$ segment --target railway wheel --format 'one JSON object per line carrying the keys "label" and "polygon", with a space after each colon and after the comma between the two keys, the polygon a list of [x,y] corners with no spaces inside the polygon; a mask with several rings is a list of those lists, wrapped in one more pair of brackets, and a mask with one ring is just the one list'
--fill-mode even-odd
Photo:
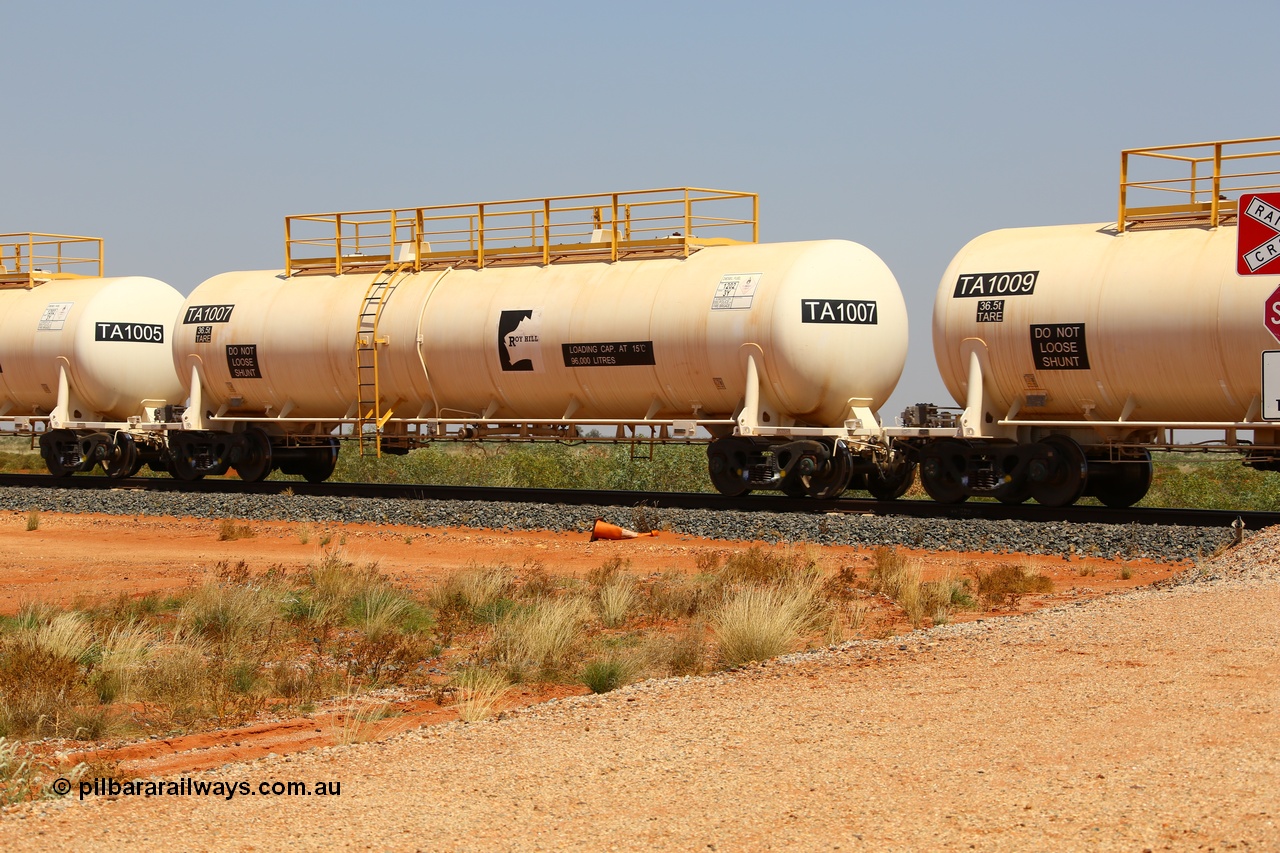
{"label": "railway wheel", "polygon": [[64,452],[68,449],[68,445],[74,445],[77,449],[75,454],[78,458],[78,443],[75,434],[69,430],[52,430],[41,435],[40,442],[41,455],[50,474],[56,477],[67,477],[79,470],[78,459],[76,464],[64,464]]}
{"label": "railway wheel", "polygon": [[853,475],[853,464],[851,454],[843,445],[837,445],[828,464],[808,478],[808,496],[820,500],[827,500],[839,497],[848,487]]}
{"label": "railway wheel", "polygon": [[835,499],[847,489],[853,476],[853,462],[850,452],[842,445],[837,445],[832,451],[828,460],[819,463],[811,456],[797,461],[779,485],[782,491],[792,497],[804,497],[822,500]]}
{"label": "railway wheel", "polygon": [[234,466],[237,474],[244,482],[260,482],[271,472],[273,465],[271,444],[269,438],[261,429],[250,427],[245,432],[241,458]]}
{"label": "railway wheel", "polygon": [[143,463],[136,444],[132,437],[125,433],[119,432],[114,436],[112,449],[101,462],[103,470],[110,479],[122,479],[134,476],[140,469]]}
{"label": "railway wheel", "polygon": [[339,451],[337,439],[331,439],[327,446],[318,447],[309,454],[310,458],[301,473],[306,480],[311,483],[319,483],[328,479],[335,469]]}
{"label": "railway wheel", "polygon": [[1030,494],[1041,505],[1056,507],[1070,506],[1084,493],[1088,475],[1088,462],[1079,444],[1066,436],[1052,435],[1038,442],[1040,453],[1029,464]]}
{"label": "railway wheel", "polygon": [[965,484],[965,474],[968,443],[951,437],[934,441],[922,454],[920,466],[920,478],[922,486],[931,499],[939,503],[950,504],[963,502],[969,497]]}
{"label": "railway wheel", "polygon": [[195,457],[190,446],[180,446],[172,451],[172,456],[170,460],[169,471],[174,478],[186,482],[193,482],[204,478],[204,472],[197,470]]}
{"label": "railway wheel", "polygon": [[784,477],[780,484],[780,490],[789,497],[800,498],[807,497],[809,493],[809,487],[802,476],[796,475],[797,476]]}
{"label": "railway wheel", "polygon": [[[1102,469],[1107,473],[1101,482],[1089,490],[1106,506],[1114,508],[1123,508],[1131,506],[1141,500],[1150,488],[1153,471],[1150,453],[1144,449],[1139,459],[1102,463]],[[1094,471],[1100,466],[1095,462],[1090,471],[1090,481],[1094,479]]]}
{"label": "railway wheel", "polygon": [[865,489],[878,500],[885,501],[895,500],[907,492],[915,480],[916,462],[900,458],[894,463],[882,469],[878,467],[865,475]]}
{"label": "railway wheel", "polygon": [[834,453],[840,452],[832,446],[818,441],[802,440],[782,445],[775,450],[774,457],[780,476],[778,488],[790,497],[803,498],[812,496],[815,476],[829,476],[831,465],[839,464],[833,460]]}
{"label": "railway wheel", "polygon": [[737,497],[750,492],[747,449],[742,443],[731,439],[719,439],[708,445],[708,471],[713,485],[720,494],[730,497]]}

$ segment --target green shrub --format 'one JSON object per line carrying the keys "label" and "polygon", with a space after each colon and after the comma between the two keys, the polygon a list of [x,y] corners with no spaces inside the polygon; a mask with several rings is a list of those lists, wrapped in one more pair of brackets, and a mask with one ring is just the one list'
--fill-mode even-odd
{"label": "green shrub", "polygon": [[1248,510],[1269,511],[1280,505],[1280,477],[1273,473],[1259,471],[1243,466],[1238,455],[1195,455],[1154,453],[1155,464],[1151,489],[1138,505],[1152,507],[1186,507],[1243,511]]}
{"label": "green shrub", "polygon": [[444,442],[414,451],[404,456],[360,457],[358,449],[344,444],[332,479],[353,482],[410,482],[455,485],[711,492],[704,445],[655,445],[652,459],[632,460],[627,444],[583,444],[570,446],[559,443],[516,444],[497,442],[454,443]]}
{"label": "green shrub", "polygon": [[599,694],[615,690],[627,684],[632,679],[633,667],[629,662],[620,657],[611,656],[607,658],[590,661],[583,669],[580,680],[594,693]]}

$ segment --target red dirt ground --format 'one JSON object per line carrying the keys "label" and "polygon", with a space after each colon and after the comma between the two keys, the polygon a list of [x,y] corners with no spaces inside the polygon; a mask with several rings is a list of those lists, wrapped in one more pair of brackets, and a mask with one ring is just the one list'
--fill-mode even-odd
{"label": "red dirt ground", "polygon": [[[26,602],[43,601],[66,606],[91,604],[118,597],[179,590],[201,582],[219,561],[245,561],[255,574],[276,565],[295,572],[322,555],[321,539],[357,563],[376,561],[384,574],[424,594],[436,581],[459,567],[539,563],[552,575],[582,575],[614,556],[624,556],[634,573],[694,572],[698,554],[741,550],[760,543],[708,540],[673,533],[633,540],[590,542],[587,533],[520,532],[287,522],[251,522],[255,537],[221,542],[216,520],[41,513],[38,530],[28,531],[26,512],[0,512],[0,614],[13,614]],[[322,708],[310,715],[188,735],[116,745],[87,752],[91,745],[62,743],[68,758],[107,761],[134,775],[168,774],[206,769],[235,761],[329,745],[343,737],[345,709],[341,706]],[[1024,597],[1014,611],[956,614],[960,620],[1025,611],[1066,600],[1090,598],[1152,583],[1176,573],[1180,567],[1142,561],[940,552],[908,552],[922,561],[925,579],[1008,563],[1031,566],[1053,579],[1055,593]],[[362,730],[363,737],[375,737],[456,718],[456,711],[424,696],[388,696],[397,715]],[[850,566],[864,574],[872,559],[870,549],[845,546],[806,546],[828,571]],[[539,685],[519,688],[506,698],[508,707],[584,692],[586,687]],[[1121,579],[1122,566],[1132,575]]]}

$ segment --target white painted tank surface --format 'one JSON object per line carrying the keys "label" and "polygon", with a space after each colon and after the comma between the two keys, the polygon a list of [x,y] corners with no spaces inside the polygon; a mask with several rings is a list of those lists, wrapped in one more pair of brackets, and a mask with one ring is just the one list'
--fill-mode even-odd
{"label": "white painted tank surface", "polygon": [[58,402],[60,374],[66,374],[69,420],[119,423],[142,413],[143,400],[181,403],[187,395],[173,369],[171,353],[174,325],[184,297],[170,285],[152,278],[130,277],[55,279],[31,287],[0,287],[0,414],[7,416],[46,416],[53,412]]}
{"label": "white painted tank surface", "polygon": [[[850,416],[851,399],[877,409],[892,392],[903,368],[907,345],[907,315],[902,295],[891,272],[873,252],[853,242],[831,241],[707,247],[687,257],[425,271],[398,277],[382,311],[377,331],[381,412],[397,418],[558,419],[730,418],[744,401],[748,356],[754,354],[761,380],[763,420],[841,427]],[[261,271],[224,273],[201,284],[187,299],[175,338],[174,361],[185,382],[198,370],[204,412],[276,417],[286,433],[297,420],[352,417],[358,397],[355,341],[358,317],[373,275],[297,275]]]}
{"label": "white painted tank surface", "polygon": [[1265,301],[1280,281],[1280,276],[1239,276],[1236,271],[1237,227],[1182,227],[1116,232],[1113,225],[1096,224],[999,230],[975,238],[955,257],[942,279],[935,304],[933,332],[935,354],[940,373],[954,399],[964,406],[969,395],[970,350],[985,348],[982,378],[989,412],[997,419],[1129,421],[1151,423],[1235,423],[1258,418],[1262,351],[1280,347],[1263,325]]}

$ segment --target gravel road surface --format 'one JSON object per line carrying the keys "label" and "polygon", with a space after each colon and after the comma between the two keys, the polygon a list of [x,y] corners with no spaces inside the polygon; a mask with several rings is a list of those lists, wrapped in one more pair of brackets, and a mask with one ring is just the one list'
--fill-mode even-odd
{"label": "gravel road surface", "polygon": [[1280,716],[1280,531],[1273,528],[1178,583],[1007,619],[990,619],[784,659],[712,677],[647,682],[604,696],[570,699],[509,713],[499,720],[407,732],[391,740],[234,765],[192,779],[258,786],[278,781],[340,781],[340,796],[184,796],[68,798],[21,808],[0,818],[0,849],[13,850],[658,850],[1280,850]]}

